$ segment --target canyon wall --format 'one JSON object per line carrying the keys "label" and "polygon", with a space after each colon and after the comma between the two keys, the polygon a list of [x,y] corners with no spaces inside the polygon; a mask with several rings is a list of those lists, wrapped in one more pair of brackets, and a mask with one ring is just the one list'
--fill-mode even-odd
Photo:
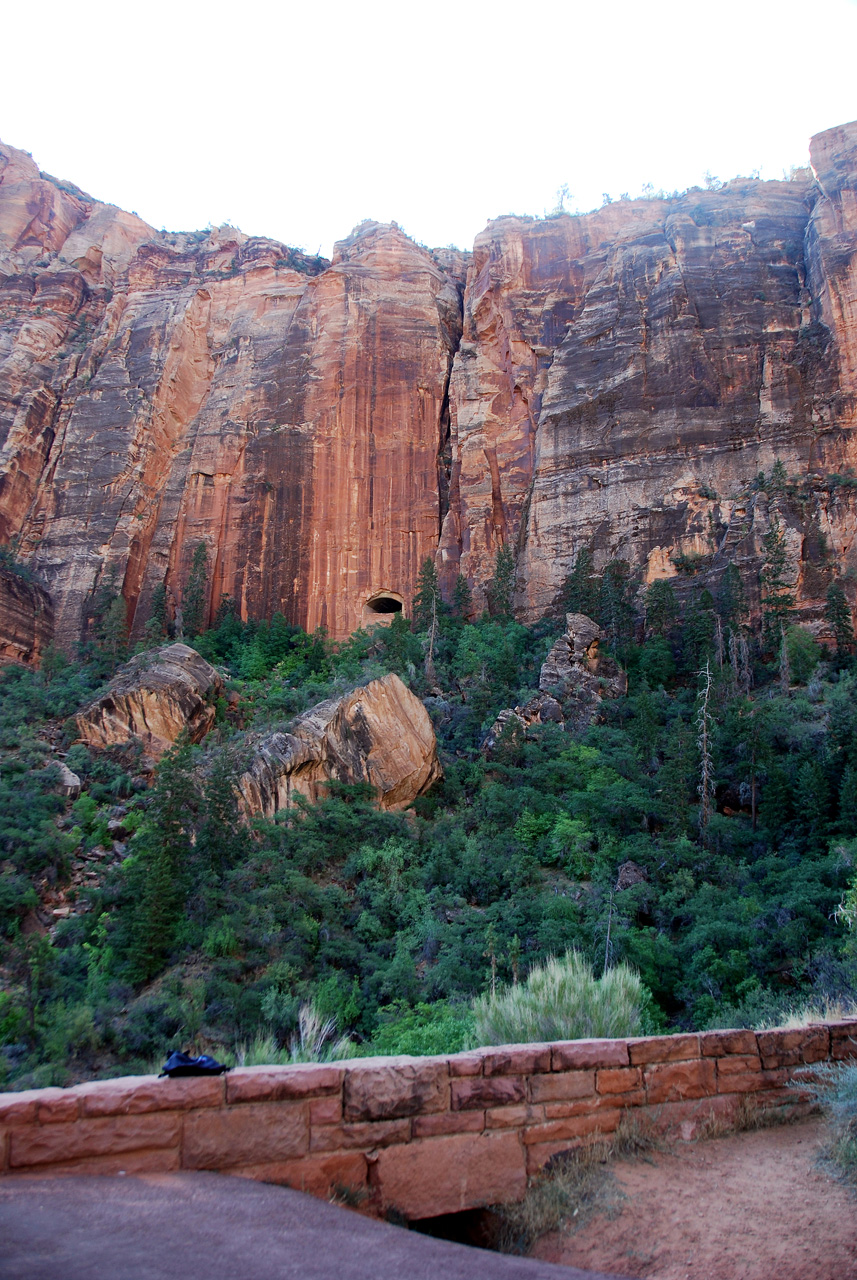
{"label": "canyon wall", "polygon": [[[335,638],[410,605],[421,560],[436,553],[445,592],[463,572],[481,608],[500,544],[516,551],[518,614],[531,621],[552,607],[580,547],[593,545],[597,566],[621,557],[649,580],[685,571],[679,582],[711,586],[730,559],[745,569],[752,600],[764,534],[774,511],[785,528],[804,617],[818,620],[834,565],[847,586],[857,571],[857,489],[851,483],[857,398],[857,122],[821,134],[811,143],[813,167],[782,183],[745,179],[675,197],[617,201],[589,215],[498,219],[477,237],[472,255],[418,247],[394,224],[365,223],[336,247],[332,263],[229,228],[170,235],[41,173],[27,154],[0,145],[0,541],[12,542],[52,598],[56,638],[66,648],[88,630],[98,588],[116,582],[139,635],[154,587],[166,580],[172,610],[179,609],[193,551],[201,540],[209,550],[209,618],[226,593],[246,618],[282,613],[308,630],[323,625]],[[781,458],[791,481],[788,491],[770,492],[754,482]]]}

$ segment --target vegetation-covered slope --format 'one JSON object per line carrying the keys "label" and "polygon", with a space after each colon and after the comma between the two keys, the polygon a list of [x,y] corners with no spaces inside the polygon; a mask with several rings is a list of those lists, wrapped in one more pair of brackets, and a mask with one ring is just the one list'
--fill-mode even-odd
{"label": "vegetation-covered slope", "polygon": [[[501,552],[492,589],[493,614],[470,620],[467,587],[460,578],[452,604],[440,604],[432,565],[424,565],[412,617],[334,646],[283,621],[241,623],[225,600],[216,626],[192,643],[229,676],[215,731],[200,748],[181,744],[162,760],[151,788],[131,747],[95,755],[70,742],[68,720],[123,656],[122,606],[102,600],[100,637],[75,664],[50,653],[39,672],[10,666],[0,674],[0,902],[3,954],[0,1030],[6,1086],[17,1088],[147,1065],[171,1047],[198,1047],[226,1057],[261,1041],[285,1045],[309,999],[360,1047],[384,1051],[454,1051],[472,1034],[471,999],[496,983],[515,981],[548,957],[576,947],[599,972],[623,959],[636,968],[651,996],[646,1025],[667,1028],[751,1023],[813,997],[854,995],[857,965],[839,905],[854,877],[857,854],[857,691],[850,618],[834,588],[828,614],[839,645],[828,651],[790,621],[789,589],[772,542],[762,580],[763,630],[749,627],[738,571],[726,570],[717,597],[659,582],[643,592],[618,562],[597,575],[582,552],[553,618],[527,629],[509,616],[512,558]],[[327,800],[248,825],[240,819],[231,782],[247,751],[247,731],[278,723],[324,697],[394,670],[427,702],[441,746],[446,779],[409,814],[378,813],[365,789],[333,785]],[[489,754],[482,743],[499,710],[526,702],[567,608],[595,616],[629,677],[628,695],[602,703],[600,721],[574,734],[555,724],[506,729]],[[84,789],[78,800],[63,799],[51,748],[63,748]],[[161,618],[155,613],[148,639],[160,641]]]}

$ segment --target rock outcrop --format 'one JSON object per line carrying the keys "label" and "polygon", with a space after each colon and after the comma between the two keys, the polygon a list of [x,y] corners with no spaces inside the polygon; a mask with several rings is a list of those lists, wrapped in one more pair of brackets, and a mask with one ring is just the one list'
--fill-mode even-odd
{"label": "rock outcrop", "polygon": [[79,738],[89,746],[103,748],[138,739],[149,756],[158,759],[186,729],[192,743],[201,741],[213,726],[216,713],[214,702],[222,689],[222,681],[214,668],[188,645],[176,643],[157,650],[139,654],[117,672],[106,693],[75,717]]}
{"label": "rock outcrop", "polygon": [[857,577],[857,451],[857,121],[813,138],[812,164],[785,182],[744,179],[670,198],[621,200],[588,215],[498,219],[476,238],[473,255],[420,248],[394,224],[365,223],[337,246],[332,263],[229,228],[171,236],[40,172],[27,154],[0,146],[0,541],[13,539],[51,591],[58,637],[68,648],[88,629],[95,590],[115,572],[136,636],[147,619],[152,589],[166,580],[172,608],[179,607],[195,545],[209,548],[209,616],[226,592],[245,618],[283,612],[291,622],[338,637],[410,605],[421,560],[436,553],[444,593],[463,572],[481,609],[499,545],[516,549],[518,616],[531,621],[551,608],[580,547],[593,546],[596,565],[623,558],[647,581],[692,570],[694,586],[713,584],[729,560],[744,570],[751,607],[772,501],[753,481],[780,457],[794,484],[773,506],[791,538],[798,596],[805,618],[819,618],[830,573],[818,549],[826,544],[847,585]]}
{"label": "rock outcrop", "polygon": [[296,794],[313,801],[323,796],[331,779],[348,784],[366,782],[374,788],[380,809],[403,810],[442,777],[434,731],[424,706],[393,673],[348,693],[343,698],[324,701],[297,718],[290,732],[268,734],[256,744],[254,759],[237,784],[247,811],[271,817],[279,810],[290,806]]}
{"label": "rock outcrop", "polygon": [[0,563],[0,662],[10,661],[37,663],[46,647],[52,642],[54,631],[53,607],[51,599],[39,585]]}
{"label": "rock outcrop", "polygon": [[612,657],[600,651],[601,630],[591,619],[581,614],[566,614],[566,633],[555,642],[541,667],[538,693],[524,705],[502,711],[486,737],[482,749],[489,755],[493,753],[505,732],[515,732],[535,724],[555,723],[578,731],[598,718],[602,698],[617,698],[627,692],[627,677]]}

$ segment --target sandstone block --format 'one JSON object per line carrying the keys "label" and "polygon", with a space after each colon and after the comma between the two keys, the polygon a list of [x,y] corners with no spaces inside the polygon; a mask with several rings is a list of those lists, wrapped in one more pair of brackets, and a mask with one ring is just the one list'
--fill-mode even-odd
{"label": "sandstone block", "polygon": [[38,1103],[38,1124],[46,1124],[68,1122],[76,1119],[78,1115],[78,1099],[73,1092],[46,1090],[45,1093],[52,1096],[43,1097]]}
{"label": "sandstone block", "polygon": [[37,1168],[27,1167],[9,1171],[12,1175],[25,1176],[36,1174],[53,1177],[93,1175],[107,1176],[178,1172],[180,1168],[180,1152],[177,1144],[171,1147],[151,1148],[57,1162]]}
{"label": "sandstone block", "polygon": [[702,1056],[722,1057],[734,1054],[740,1055],[757,1054],[756,1032],[748,1029],[718,1030],[701,1033],[700,1040]]}
{"label": "sandstone block", "polygon": [[408,1142],[411,1135],[411,1121],[408,1117],[402,1119],[371,1122],[344,1123],[337,1125],[316,1126],[312,1129],[310,1140],[310,1151],[315,1152],[337,1150],[362,1149],[369,1150],[394,1144]]}
{"label": "sandstone block", "polygon": [[699,1058],[701,1053],[699,1036],[694,1034],[681,1034],[644,1038],[629,1041],[630,1064],[665,1063]]}
{"label": "sandstone block", "polygon": [[307,1110],[304,1103],[250,1103],[222,1110],[199,1110],[185,1115],[182,1148],[182,1167],[188,1169],[224,1169],[234,1166],[277,1160],[304,1153],[308,1147],[309,1132]]}
{"label": "sandstone block", "polygon": [[617,1095],[611,1094],[598,1095],[573,1101],[545,1102],[544,1107],[546,1120],[573,1116],[590,1115],[601,1109],[620,1106],[624,1109],[645,1105],[648,1101],[645,1089],[641,1088]]}
{"label": "sandstone block", "polygon": [[135,657],[116,673],[107,692],[76,716],[77,730],[82,740],[92,747],[104,748],[139,737],[148,753],[159,758],[185,730],[193,743],[201,741],[213,725],[215,717],[214,701],[222,689],[222,680],[214,668],[189,646],[177,643]]}
{"label": "sandstone block", "polygon": [[630,1067],[628,1068],[613,1068],[603,1069],[596,1072],[596,1089],[599,1094],[622,1094],[641,1089],[642,1081],[642,1070],[638,1067]]}
{"label": "sandstone block", "polygon": [[732,1119],[740,1100],[737,1094],[703,1098],[695,1101],[683,1101],[667,1102],[651,1109],[646,1113],[655,1129],[662,1133],[678,1133],[682,1140],[690,1142],[714,1122],[729,1123]]}
{"label": "sandstone block", "polygon": [[463,1077],[481,1075],[483,1071],[483,1054],[479,1051],[469,1051],[450,1056],[448,1060],[448,1068],[450,1077]]}
{"label": "sandstone block", "polygon": [[223,1106],[225,1092],[224,1077],[160,1078],[152,1075],[90,1082],[76,1087],[73,1092],[80,1101],[81,1114],[85,1116],[102,1116],[145,1113],[160,1111],[183,1111],[197,1108]]}
{"label": "sandstone block", "polygon": [[857,1057],[857,1022],[833,1024],[830,1029],[831,1039],[831,1057],[835,1060],[842,1060]]}
{"label": "sandstone block", "polygon": [[718,1078],[755,1072],[762,1072],[762,1064],[758,1054],[750,1052],[746,1054],[735,1054],[717,1059],[717,1070]]}
{"label": "sandstone block", "polygon": [[412,1123],[412,1136],[416,1139],[468,1132],[481,1132],[485,1126],[485,1114],[481,1111],[461,1111],[459,1112],[446,1112],[414,1117]]}
{"label": "sandstone block", "polygon": [[381,1152],[373,1173],[383,1207],[396,1209],[410,1219],[453,1213],[494,1203],[521,1199],[526,1189],[525,1152],[516,1132],[457,1135],[428,1139],[418,1144],[390,1148]]}
{"label": "sandstone block", "polygon": [[622,1112],[619,1108],[600,1108],[591,1113],[549,1121],[527,1127],[523,1133],[523,1140],[526,1145],[561,1142],[590,1136],[596,1133],[606,1134],[615,1131],[621,1118]]}
{"label": "sandstone block", "polygon": [[545,1117],[544,1107],[530,1104],[518,1104],[510,1106],[488,1109],[485,1113],[485,1129],[513,1128],[520,1129],[526,1125],[543,1122]]}
{"label": "sandstone block", "polygon": [[761,1057],[763,1066],[767,1069],[815,1062],[823,1060],[829,1056],[830,1048],[829,1032],[825,1026],[810,1026],[805,1028],[789,1029],[777,1029],[757,1033],[758,1050]]}
{"label": "sandstone block", "polygon": [[344,1116],[347,1121],[372,1121],[397,1118],[440,1111],[447,1109],[449,1084],[447,1067],[445,1060],[391,1059],[373,1062],[349,1064],[345,1071],[344,1090]]}
{"label": "sandstone block", "polygon": [[645,1073],[645,1085],[649,1103],[659,1103],[708,1096],[716,1093],[716,1070],[713,1060],[707,1059],[698,1060],[655,1063],[647,1067]]}
{"label": "sandstone block", "polygon": [[343,1109],[341,1097],[337,1094],[325,1097],[309,1099],[309,1116],[311,1125],[337,1124],[343,1120]]}
{"label": "sandstone block", "polygon": [[629,1065],[628,1040],[589,1039],[576,1041],[558,1042],[552,1046],[552,1070],[556,1071],[617,1066],[625,1066]]}
{"label": "sandstone block", "polygon": [[308,1155],[295,1159],[246,1165],[229,1171],[235,1175],[289,1187],[326,1200],[337,1187],[346,1187],[353,1190],[365,1189],[367,1181],[367,1165],[365,1156],[357,1151],[324,1155]]}
{"label": "sandstone block", "polygon": [[595,1092],[595,1071],[569,1070],[561,1073],[555,1072],[548,1076],[536,1076],[530,1080],[530,1097],[534,1103],[581,1098],[593,1096]]}
{"label": "sandstone block", "polygon": [[523,1075],[551,1071],[551,1045],[502,1046],[481,1051],[483,1062],[483,1072],[484,1076]]}
{"label": "sandstone block", "polygon": [[41,1166],[93,1157],[114,1156],[121,1153],[152,1148],[178,1147],[181,1128],[181,1116],[177,1113],[162,1112],[158,1114],[82,1119],[70,1124],[54,1124],[11,1130],[10,1167],[17,1168]]}
{"label": "sandstone block", "polygon": [[36,1089],[12,1093],[6,1093],[0,1094],[0,1124],[7,1126],[32,1124],[36,1122],[38,1105],[44,1091]]}
{"label": "sandstone block", "polygon": [[526,1081],[521,1077],[501,1076],[488,1079],[484,1077],[467,1077],[451,1081],[451,1107],[453,1111],[477,1109],[523,1102],[526,1097]]}
{"label": "sandstone block", "polygon": [[340,1092],[344,1078],[344,1067],[325,1064],[296,1064],[292,1066],[275,1067],[265,1066],[233,1069],[226,1077],[226,1099],[229,1104],[256,1101],[275,1101],[319,1096]]}
{"label": "sandstone block", "polygon": [[256,754],[238,784],[247,812],[269,816],[293,803],[294,796],[300,794],[311,800],[319,799],[330,779],[372,785],[380,808],[388,810],[404,809],[442,777],[434,731],[425,707],[396,674],[391,673],[339,698],[326,700],[302,714],[293,724],[290,732],[272,732],[258,743]]}

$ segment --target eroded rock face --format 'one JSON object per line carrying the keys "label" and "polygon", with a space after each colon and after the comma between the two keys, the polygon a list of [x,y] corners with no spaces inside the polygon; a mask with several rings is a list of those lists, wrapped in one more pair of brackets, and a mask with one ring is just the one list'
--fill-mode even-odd
{"label": "eroded rock face", "polygon": [[247,811],[269,817],[292,804],[295,794],[314,801],[324,796],[327,782],[368,783],[375,789],[380,809],[403,810],[442,777],[434,731],[424,706],[394,673],[355,690],[342,698],[325,701],[298,717],[289,733],[271,733],[256,743],[254,760],[238,784]]}
{"label": "eroded rock face", "polygon": [[797,592],[805,618],[820,618],[829,572],[817,572],[823,538],[849,583],[857,574],[857,490],[826,480],[857,469],[857,121],[815,137],[810,169],[786,183],[743,179],[673,199],[620,201],[582,217],[499,218],[477,237],[472,255],[422,249],[393,225],[367,223],[338,245],[332,263],[229,228],[174,236],[41,174],[27,155],[0,145],[0,541],[15,538],[50,590],[60,641],[70,648],[87,628],[94,589],[115,569],[136,635],[146,621],[153,587],[166,579],[172,607],[180,607],[193,549],[202,540],[209,550],[209,615],[226,592],[246,619],[282,611],[291,622],[339,637],[410,605],[421,560],[436,552],[444,593],[463,571],[480,609],[501,543],[517,549],[517,613],[532,621],[552,606],[580,547],[593,545],[596,565],[623,558],[648,582],[694,563],[697,585],[712,585],[730,559],[745,570],[750,603],[773,505],[752,483],[779,458],[800,486],[800,502],[774,504],[796,554]]}
{"label": "eroded rock face", "polygon": [[69,645],[87,628],[92,593],[104,574],[115,570],[136,636],[147,618],[152,588],[166,579],[173,606],[179,606],[194,547],[202,540],[210,553],[209,610],[213,615],[224,592],[234,599],[243,617],[271,616],[277,610],[309,630],[322,625],[337,638],[411,600],[420,563],[437,548],[442,481],[438,469],[447,428],[447,385],[460,329],[462,254],[431,255],[393,225],[365,224],[338,246],[332,263],[229,228],[189,235],[160,234],[136,218],[43,177],[25,154],[0,146],[0,539],[18,535],[47,582],[56,606],[58,632]]}
{"label": "eroded rock face", "polygon": [[106,693],[75,717],[80,739],[89,746],[103,748],[138,738],[148,755],[158,759],[176,740],[185,729],[193,743],[201,741],[213,726],[216,712],[214,703],[222,688],[222,681],[214,668],[189,646],[178,643],[138,655],[118,671]]}
{"label": "eroded rock face", "polygon": [[627,692],[627,677],[612,657],[600,651],[601,628],[584,614],[566,614],[566,633],[555,642],[540,670],[539,693],[522,706],[502,711],[483,742],[483,750],[490,755],[496,748],[504,732],[525,729],[534,724],[555,723],[578,731],[597,719],[603,698],[616,698]]}
{"label": "eroded rock face", "polygon": [[751,489],[757,472],[770,473],[778,456],[805,489],[805,505],[781,514],[796,543],[803,610],[820,615],[826,583],[807,570],[822,531],[844,568],[855,567],[855,515],[852,494],[826,487],[824,477],[853,467],[857,363],[857,212],[857,123],[814,138],[812,154],[821,186],[807,170],[792,182],[733,181],[718,191],[693,191],[678,199],[621,202],[580,218],[499,219],[477,238],[466,287],[463,337],[451,384],[453,499],[440,542],[447,585],[461,567],[480,606],[500,542],[519,547],[517,609],[531,621],[552,606],[581,546],[593,545],[597,568],[612,558],[624,559],[648,581],[677,574],[675,561],[696,561],[713,582],[729,559],[748,570],[751,592],[770,515],[768,501]]}
{"label": "eroded rock face", "polygon": [[0,564],[0,663],[7,661],[38,663],[42,653],[53,639],[54,623],[52,602],[48,596],[37,584],[22,577]]}

